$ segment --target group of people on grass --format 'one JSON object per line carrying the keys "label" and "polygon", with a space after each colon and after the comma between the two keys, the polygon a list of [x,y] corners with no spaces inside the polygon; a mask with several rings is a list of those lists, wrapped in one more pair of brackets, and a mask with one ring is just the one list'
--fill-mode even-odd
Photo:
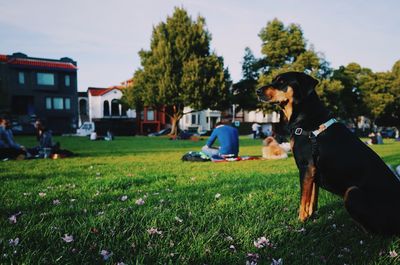
{"label": "group of people on grass", "polygon": [[58,142],[54,144],[52,137],[52,131],[47,129],[41,120],[36,120],[35,125],[35,130],[37,145],[31,148],[27,148],[24,146],[19,144],[15,141],[10,120],[4,118],[0,118],[0,159],[3,160],[14,159],[19,160],[33,158],[55,158],[59,155],[68,156],[72,155],[72,153],[66,150],[61,150]]}

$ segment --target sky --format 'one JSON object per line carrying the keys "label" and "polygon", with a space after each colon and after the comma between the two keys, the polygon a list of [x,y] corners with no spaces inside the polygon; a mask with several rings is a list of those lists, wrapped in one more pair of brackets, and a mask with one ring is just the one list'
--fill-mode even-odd
{"label": "sky", "polygon": [[0,0],[0,54],[11,54],[15,52],[21,52],[33,57],[57,59],[64,57],[69,57],[78,62],[78,91],[86,91],[88,87],[109,87],[131,78],[140,65],[138,53],[141,49],[149,50],[152,28],[173,14],[174,7],[183,7],[194,20],[199,15],[205,18],[207,29],[212,34],[211,49],[224,58],[225,65],[229,70],[233,81],[237,83],[242,77],[241,68],[245,48],[249,47],[257,57],[261,57],[261,41],[257,34],[274,18],[281,20],[286,25],[293,23],[300,25],[309,45],[313,45],[316,51],[322,53],[334,69],[354,61],[375,71],[389,71],[395,62],[400,59],[400,1],[394,0],[377,1],[363,0],[337,0],[333,1],[313,0],[151,0],[144,1],[134,0],[35,0]]}

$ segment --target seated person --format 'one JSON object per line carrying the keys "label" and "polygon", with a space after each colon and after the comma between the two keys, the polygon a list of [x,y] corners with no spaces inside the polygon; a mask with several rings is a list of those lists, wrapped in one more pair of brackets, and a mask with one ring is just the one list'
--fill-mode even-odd
{"label": "seated person", "polygon": [[13,134],[11,128],[11,124],[9,120],[7,119],[0,118],[0,159],[16,159],[20,160],[25,158],[28,154],[26,148],[23,146],[15,142]]}
{"label": "seated person", "polygon": [[109,130],[108,129],[106,136],[103,138],[107,141],[111,141],[114,140],[114,134]]}
{"label": "seated person", "polygon": [[[202,147],[202,152],[206,154],[210,157],[216,156],[227,157],[237,157],[239,152],[239,141],[238,130],[231,126],[227,125],[228,121],[222,121],[217,123],[216,127],[213,131],[205,146]],[[219,148],[212,147],[217,137],[220,144]]]}
{"label": "seated person", "polygon": [[31,149],[29,149],[29,151],[32,155],[37,156],[49,157],[51,154],[56,153],[59,149],[59,143],[54,144],[52,138],[52,132],[46,128],[41,120],[37,120],[35,123],[36,135],[37,140],[39,144],[39,145]]}

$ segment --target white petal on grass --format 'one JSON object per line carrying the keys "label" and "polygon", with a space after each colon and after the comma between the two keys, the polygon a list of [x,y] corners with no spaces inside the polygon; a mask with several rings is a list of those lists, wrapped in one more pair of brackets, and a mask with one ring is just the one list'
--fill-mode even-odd
{"label": "white petal on grass", "polygon": [[177,216],[175,216],[175,220],[180,223],[184,223],[182,222],[184,221]]}
{"label": "white petal on grass", "polygon": [[46,195],[46,193],[42,192],[41,191],[38,195],[41,197],[45,197]]}
{"label": "white petal on grass", "polygon": [[151,235],[161,235],[162,233],[162,231],[158,230],[158,228],[151,227],[151,228],[147,230],[148,234]]}
{"label": "white petal on grass", "polygon": [[19,243],[19,238],[18,237],[14,239],[10,239],[9,241],[9,245],[12,246],[17,246]]}
{"label": "white petal on grass", "polygon": [[100,254],[105,262],[106,261],[113,255],[113,253],[107,250],[102,250],[101,249]]}
{"label": "white petal on grass", "polygon": [[271,244],[270,240],[263,236],[264,237],[261,237],[254,241],[254,246],[259,249],[266,247],[272,247],[272,242]]}
{"label": "white petal on grass", "polygon": [[128,198],[128,196],[126,195],[123,196],[119,199],[122,201],[126,201]]}
{"label": "white petal on grass", "polygon": [[23,213],[19,212],[9,217],[8,219],[11,224],[16,224],[17,222],[17,216],[21,215]]}
{"label": "white petal on grass", "polygon": [[67,243],[70,243],[74,241],[73,236],[71,235],[65,234],[63,238],[62,236],[62,240]]}
{"label": "white petal on grass", "polygon": [[60,200],[56,199],[57,200],[53,200],[53,205],[57,205],[61,204]]}
{"label": "white petal on grass", "polygon": [[15,215],[12,215],[12,216],[8,218],[10,223],[12,224],[16,224],[17,223],[17,219]]}
{"label": "white petal on grass", "polygon": [[137,205],[141,205],[145,204],[145,201],[141,198],[139,198],[139,199],[135,201],[136,206]]}
{"label": "white petal on grass", "polygon": [[233,237],[229,236],[228,236],[224,239],[227,241],[231,241],[229,242],[234,241]]}
{"label": "white petal on grass", "polygon": [[218,192],[215,196],[215,199],[219,199],[221,196],[220,192],[219,194]]}
{"label": "white petal on grass", "polygon": [[398,253],[394,250],[393,251],[389,251],[389,256],[392,258],[394,258],[398,257]]}
{"label": "white petal on grass", "polygon": [[282,265],[283,263],[283,262],[282,258],[277,259],[279,260],[272,259],[271,265]]}

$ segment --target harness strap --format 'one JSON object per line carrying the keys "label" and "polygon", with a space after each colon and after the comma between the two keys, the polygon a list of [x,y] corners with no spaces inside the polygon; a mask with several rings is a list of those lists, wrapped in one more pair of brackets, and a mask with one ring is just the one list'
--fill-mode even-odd
{"label": "harness strap", "polygon": [[322,124],[321,124],[317,130],[312,131],[312,134],[316,137],[321,133],[324,131],[333,124],[337,122],[337,120],[333,118],[331,119],[326,122]]}
{"label": "harness strap", "polygon": [[315,165],[318,159],[319,154],[318,150],[318,146],[317,139],[318,135],[327,129],[332,125],[337,122],[337,120],[333,118],[332,118],[318,127],[318,129],[311,131],[306,131],[301,128],[302,127],[295,128],[292,134],[296,136],[308,136],[311,142],[312,152],[313,161]]}

